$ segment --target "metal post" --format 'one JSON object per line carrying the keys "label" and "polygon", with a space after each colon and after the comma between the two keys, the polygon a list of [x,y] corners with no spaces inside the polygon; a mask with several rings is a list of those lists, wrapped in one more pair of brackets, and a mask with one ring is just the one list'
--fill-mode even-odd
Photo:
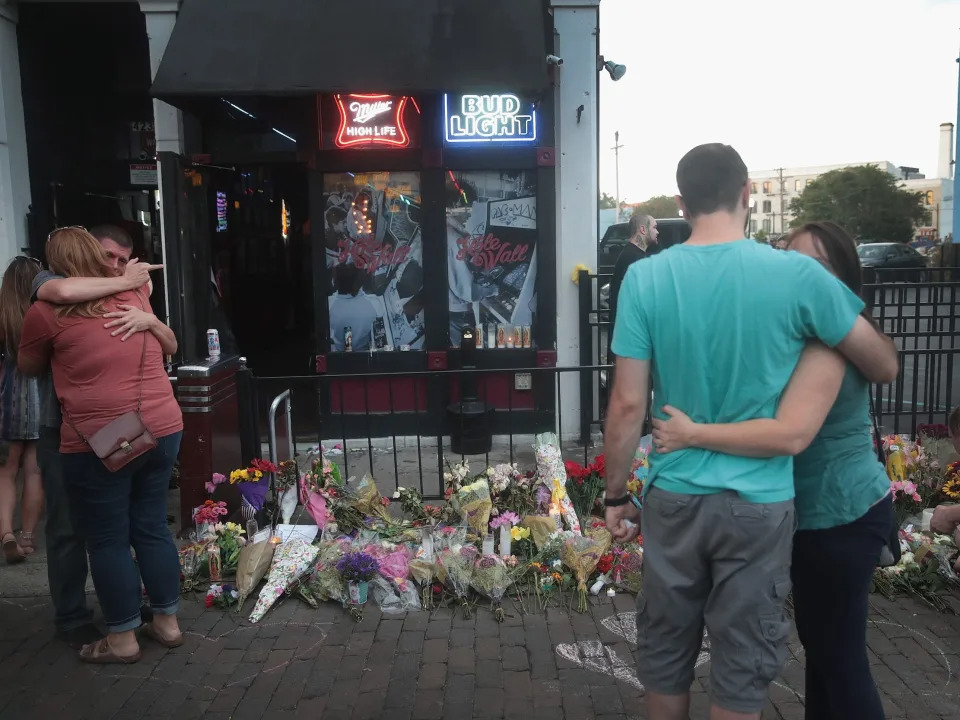
{"label": "metal post", "polygon": [[[592,279],[588,271],[580,270],[578,277],[580,344],[580,367],[588,367],[593,365],[593,339],[590,323],[590,314],[592,310]],[[588,371],[580,372],[580,429],[581,441],[585,445],[589,443],[591,419],[593,406],[592,389],[593,382],[592,373]]]}
{"label": "metal post", "polygon": [[952,215],[953,221],[952,232],[953,244],[960,243],[960,169],[957,165],[958,157],[957,149],[960,148],[960,56],[956,61],[958,65],[957,117],[957,124],[955,125],[954,146],[953,198],[953,210]]}
{"label": "metal post", "polygon": [[619,177],[619,150],[625,146],[619,143],[619,131],[615,131],[615,144],[613,148],[615,155],[615,189],[616,199],[615,222],[620,223],[620,208]]}

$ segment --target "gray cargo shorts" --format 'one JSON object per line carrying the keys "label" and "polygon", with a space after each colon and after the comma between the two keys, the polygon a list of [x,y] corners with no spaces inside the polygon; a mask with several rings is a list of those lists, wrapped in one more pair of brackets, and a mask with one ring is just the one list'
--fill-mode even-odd
{"label": "gray cargo shorts", "polygon": [[790,563],[795,520],[793,500],[769,504],[749,503],[733,492],[704,495],[675,494],[655,487],[648,492],[642,512],[644,554],[642,587],[637,599],[637,675],[648,691],[666,695],[686,694],[693,682],[695,665],[702,643],[704,624],[708,630],[711,650],[710,687],[713,704],[733,712],[758,713],[766,705],[768,685],[777,677],[786,658],[789,623],[783,608],[790,589]]}

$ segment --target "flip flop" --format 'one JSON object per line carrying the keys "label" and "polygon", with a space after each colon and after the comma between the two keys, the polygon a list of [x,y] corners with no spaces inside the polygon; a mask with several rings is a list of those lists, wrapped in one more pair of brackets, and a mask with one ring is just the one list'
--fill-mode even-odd
{"label": "flip flop", "polygon": [[167,640],[160,635],[155,628],[152,623],[147,623],[141,626],[141,635],[164,647],[171,649],[179,647],[183,644],[184,640],[182,632],[175,640]]}
{"label": "flip flop", "polygon": [[26,555],[13,534],[9,533],[3,536],[2,549],[7,564],[10,565],[22,562],[26,559]]}
{"label": "flip flop", "polygon": [[143,657],[139,649],[136,654],[131,656],[117,656],[110,648],[107,638],[104,638],[96,643],[86,645],[79,651],[79,657],[82,662],[93,664],[132,664],[137,662]]}

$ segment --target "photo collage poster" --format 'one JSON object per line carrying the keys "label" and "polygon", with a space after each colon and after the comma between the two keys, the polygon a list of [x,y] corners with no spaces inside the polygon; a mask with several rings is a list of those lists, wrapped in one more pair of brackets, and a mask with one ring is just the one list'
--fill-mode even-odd
{"label": "photo collage poster", "polygon": [[324,174],[324,231],[326,263],[331,284],[328,289],[331,345],[334,352],[358,352],[424,349],[424,327],[420,176],[414,172]]}
{"label": "photo collage poster", "polygon": [[522,346],[521,329],[532,335],[533,318],[536,311],[536,257],[537,223],[536,176],[534,171],[499,172],[495,171],[447,172],[446,183],[447,266],[449,289],[449,329],[451,346],[459,347],[464,327],[481,328],[481,346],[491,347],[489,340],[502,328],[508,333],[515,332],[517,346]]}

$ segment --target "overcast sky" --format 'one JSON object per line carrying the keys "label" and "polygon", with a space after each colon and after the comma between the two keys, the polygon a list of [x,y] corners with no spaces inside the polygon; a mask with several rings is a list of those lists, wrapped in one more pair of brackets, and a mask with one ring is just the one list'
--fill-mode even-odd
{"label": "overcast sky", "polygon": [[614,194],[614,131],[620,130],[620,197],[636,203],[656,194],[674,194],[676,162],[696,144],[719,141],[734,145],[751,170],[881,160],[918,168],[929,177],[935,177],[940,123],[956,122],[958,70],[956,59],[960,50],[960,0],[601,0],[600,47],[606,58],[629,66],[626,76],[614,84],[606,73],[600,75],[600,188]]}

